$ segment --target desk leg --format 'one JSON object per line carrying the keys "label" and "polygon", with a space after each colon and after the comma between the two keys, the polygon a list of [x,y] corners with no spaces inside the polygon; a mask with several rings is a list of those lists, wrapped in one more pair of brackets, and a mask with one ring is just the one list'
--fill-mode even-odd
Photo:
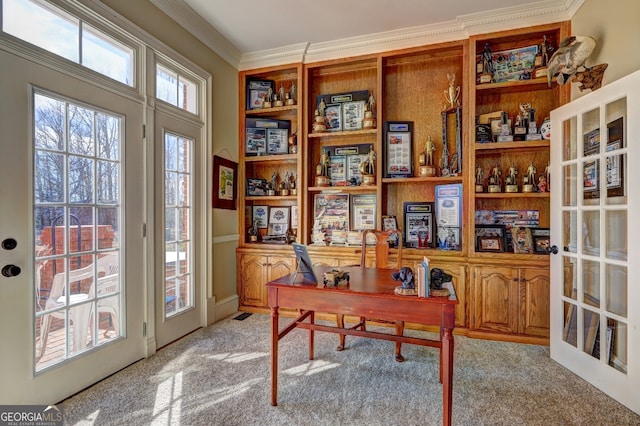
{"label": "desk leg", "polygon": [[451,328],[445,328],[443,332],[441,354],[441,365],[442,363],[441,375],[443,375],[443,425],[451,425],[452,419],[452,389],[453,367],[454,345],[454,341]]}
{"label": "desk leg", "polygon": [[[309,360],[313,360],[314,358],[314,330],[310,328],[309,333]],[[316,312],[312,311],[309,318],[310,318],[310,323],[314,325],[314,319],[315,313]]]}
{"label": "desk leg", "polygon": [[441,345],[440,352],[439,379],[439,381],[442,385],[443,381],[443,370],[444,356],[443,349],[444,351],[443,334],[443,329],[444,328],[440,327],[439,337]]}
{"label": "desk leg", "polygon": [[279,337],[278,314],[278,308],[276,307],[271,308],[271,406],[277,406],[277,387],[278,365],[278,343]]}

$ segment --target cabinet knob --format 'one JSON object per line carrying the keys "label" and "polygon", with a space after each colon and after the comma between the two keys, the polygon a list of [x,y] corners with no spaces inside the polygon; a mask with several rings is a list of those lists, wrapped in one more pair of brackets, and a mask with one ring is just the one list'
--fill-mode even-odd
{"label": "cabinet knob", "polygon": [[558,253],[558,247],[555,245],[554,245],[550,247],[550,252],[555,255],[556,254]]}

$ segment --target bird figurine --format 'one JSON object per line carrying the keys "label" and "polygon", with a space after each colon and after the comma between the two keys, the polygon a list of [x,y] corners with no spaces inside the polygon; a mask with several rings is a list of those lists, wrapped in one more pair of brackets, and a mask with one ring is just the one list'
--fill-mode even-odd
{"label": "bird figurine", "polygon": [[589,36],[569,36],[561,42],[559,47],[554,53],[549,61],[547,77],[549,87],[553,77],[557,76],[557,81],[560,86],[567,83],[578,71],[582,67],[587,68],[583,65],[593,51],[596,45],[596,40]]}

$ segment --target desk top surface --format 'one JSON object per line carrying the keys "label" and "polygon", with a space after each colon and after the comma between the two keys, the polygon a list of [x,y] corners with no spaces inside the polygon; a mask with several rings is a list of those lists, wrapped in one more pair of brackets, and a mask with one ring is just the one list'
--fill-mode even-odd
{"label": "desk top surface", "polygon": [[[319,266],[314,268],[314,272],[319,282],[310,284],[303,282],[303,277],[302,273],[286,275],[267,283],[267,287],[303,288],[313,291],[352,293],[363,293],[369,295],[378,295],[386,297],[391,297],[403,299],[410,298],[417,298],[417,296],[398,295],[394,293],[395,288],[401,285],[401,281],[394,281],[392,277],[393,269],[350,267],[345,267],[339,268],[349,273],[350,279],[349,286],[343,285],[336,287],[323,284],[322,279],[323,273],[336,268]],[[452,294],[448,297],[439,297],[419,298],[423,301],[432,301],[438,303],[449,303],[456,304],[458,301],[454,289],[450,288]],[[296,282],[292,282],[295,276]]]}

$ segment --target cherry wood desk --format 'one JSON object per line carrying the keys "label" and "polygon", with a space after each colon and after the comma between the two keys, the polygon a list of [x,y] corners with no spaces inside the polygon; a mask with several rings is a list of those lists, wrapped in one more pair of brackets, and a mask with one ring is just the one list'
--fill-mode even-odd
{"label": "cherry wood desk", "polygon": [[[322,283],[322,273],[331,269],[330,267],[316,267],[314,270],[321,283],[314,284],[293,283],[294,273],[267,283],[268,302],[271,312],[271,405],[277,405],[278,349],[278,341],[295,328],[303,328],[309,330],[309,360],[314,360],[314,331],[322,331],[435,347],[440,350],[440,381],[443,386],[443,424],[450,425],[452,417],[452,387],[454,344],[453,334],[455,315],[455,306],[458,302],[454,292],[448,297],[417,298],[417,296],[402,296],[394,294],[394,290],[400,283],[392,280],[392,270],[371,268],[349,267],[342,268],[350,274],[350,287],[325,287]],[[402,321],[439,326],[440,330],[439,340],[416,338],[383,333],[315,324],[314,315],[315,311],[366,317],[392,321]],[[301,314],[282,330],[278,329],[279,307],[299,309]],[[298,274],[297,281],[302,281],[302,275]]]}

